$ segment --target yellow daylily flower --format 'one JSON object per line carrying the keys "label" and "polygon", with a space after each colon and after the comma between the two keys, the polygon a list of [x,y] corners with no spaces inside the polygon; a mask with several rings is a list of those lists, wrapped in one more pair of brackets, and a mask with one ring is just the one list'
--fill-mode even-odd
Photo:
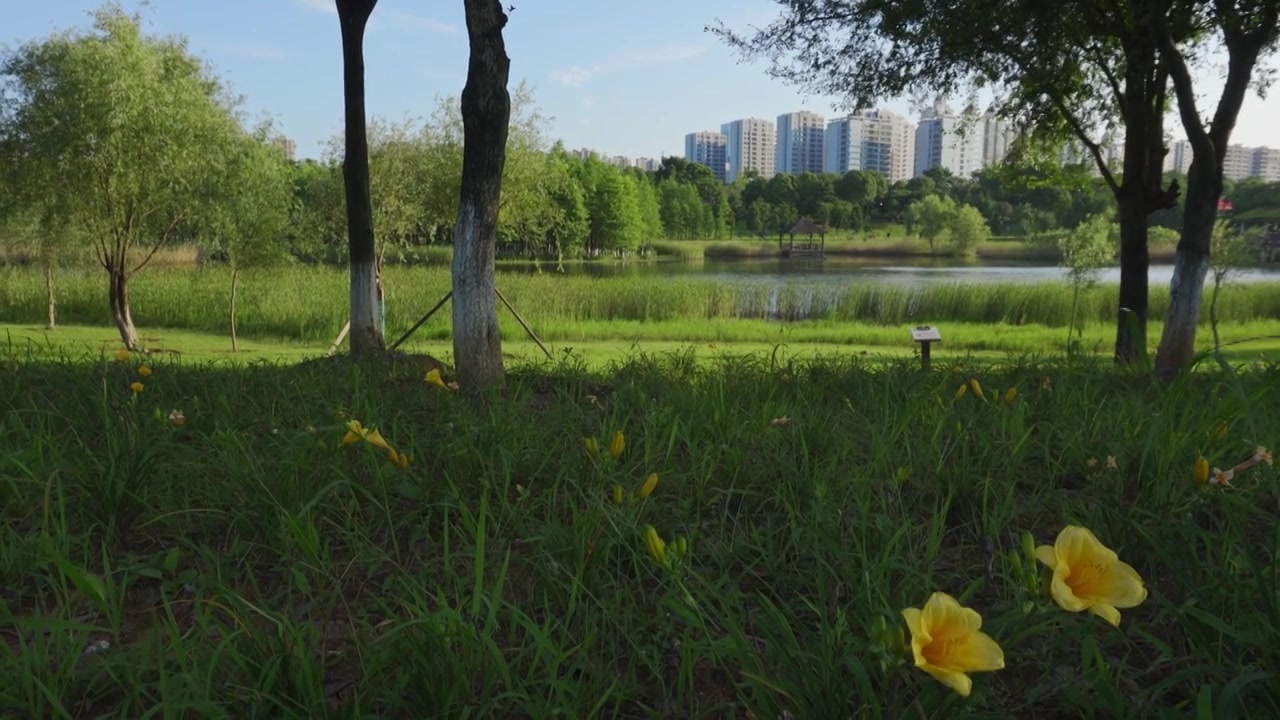
{"label": "yellow daylily flower", "polygon": [[185,415],[181,409],[174,409],[169,413],[168,418],[170,423],[176,426],[183,426],[186,421]]}
{"label": "yellow daylily flower", "polygon": [[1215,485],[1219,485],[1225,487],[1234,487],[1231,482],[1235,474],[1235,468],[1230,468],[1223,470],[1216,468],[1212,468],[1212,476],[1208,483]]}
{"label": "yellow daylily flower", "polygon": [[438,368],[433,368],[427,372],[424,379],[428,384],[433,385],[442,389],[449,389],[444,381]]}
{"label": "yellow daylily flower", "polygon": [[144,365],[138,368],[138,374],[144,378],[149,377],[152,373],[151,369],[148,366]]}
{"label": "yellow daylily flower", "polygon": [[609,451],[610,456],[616,460],[621,456],[625,448],[625,438],[623,432],[619,430],[614,433],[610,442]]}
{"label": "yellow daylily flower", "polygon": [[646,499],[656,488],[659,481],[659,477],[657,473],[651,473],[638,491],[638,495],[639,499]]}
{"label": "yellow daylily flower", "polygon": [[1059,534],[1053,546],[1044,545],[1036,548],[1036,558],[1053,571],[1051,594],[1058,605],[1069,612],[1091,611],[1118,628],[1121,616],[1118,609],[1136,607],[1146,600],[1148,594],[1141,577],[1133,567],[1119,560],[1115,552],[1104,546],[1087,527],[1067,526]]}
{"label": "yellow daylily flower", "polygon": [[116,357],[119,362],[126,362],[130,360],[131,354],[129,350],[125,349],[117,350]]}
{"label": "yellow daylily flower", "polygon": [[651,556],[658,564],[667,569],[671,569],[671,564],[666,552],[666,543],[659,535],[653,526],[647,525],[645,529],[645,539],[648,550]]}
{"label": "yellow daylily flower", "polygon": [[378,448],[390,451],[391,447],[376,428],[366,428],[357,420],[352,420],[347,423],[347,432],[342,439],[341,445],[350,445],[363,439]]}
{"label": "yellow daylily flower", "polygon": [[1005,404],[1011,404],[1017,399],[1018,392],[1016,387],[1010,387],[1006,392],[1004,396],[1003,400]]}
{"label": "yellow daylily flower", "polygon": [[958,601],[946,593],[934,592],[922,609],[908,608],[901,611],[911,633],[911,644],[915,665],[966,698],[972,690],[972,682],[967,673],[1001,670],[1005,665],[1002,649],[991,637],[980,631],[983,619],[976,611],[961,606]]}
{"label": "yellow daylily flower", "polygon": [[970,386],[976,396],[981,400],[986,401],[986,398],[981,385],[975,377],[970,380]]}
{"label": "yellow daylily flower", "polygon": [[1114,455],[1108,455],[1106,459],[1106,467],[1109,469],[1118,469],[1118,465],[1116,459]]}
{"label": "yellow daylily flower", "polygon": [[130,388],[134,394],[138,394],[144,391],[144,387],[143,383],[134,381],[130,386]]}
{"label": "yellow daylily flower", "polygon": [[1210,467],[1206,458],[1199,456],[1193,466],[1193,478],[1197,484],[1203,485],[1208,482],[1210,474]]}
{"label": "yellow daylily flower", "polygon": [[969,388],[967,384],[961,384],[955,394],[953,399],[959,400],[967,393]]}

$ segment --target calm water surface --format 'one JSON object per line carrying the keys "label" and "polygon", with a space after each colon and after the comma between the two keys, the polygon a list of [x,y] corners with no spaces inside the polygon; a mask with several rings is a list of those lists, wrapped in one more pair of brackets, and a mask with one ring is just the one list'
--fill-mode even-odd
{"label": "calm water surface", "polygon": [[[802,259],[785,260],[774,258],[691,261],[674,260],[573,263],[563,265],[563,273],[574,275],[701,279],[727,283],[758,285],[847,286],[852,283],[872,283],[912,287],[940,284],[970,283],[979,284],[1066,282],[1066,271],[1056,266],[1003,260],[959,262],[952,260],[902,258],[882,259],[841,257],[822,260]],[[1235,272],[1232,277],[1233,282],[1280,281],[1280,264]],[[501,272],[557,272],[555,263],[504,263],[499,266]],[[1153,288],[1169,284],[1173,265],[1152,265],[1148,274]],[[1106,268],[1099,273],[1102,283],[1119,283],[1119,268]]]}

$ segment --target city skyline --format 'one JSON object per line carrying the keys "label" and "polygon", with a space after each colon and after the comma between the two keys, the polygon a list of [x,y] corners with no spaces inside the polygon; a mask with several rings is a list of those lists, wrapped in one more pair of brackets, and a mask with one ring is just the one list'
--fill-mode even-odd
{"label": "city skyline", "polygon": [[[737,55],[703,28],[721,18],[737,30],[764,23],[777,16],[777,5],[767,0],[705,0],[692,11],[687,3],[662,0],[643,5],[604,8],[586,0],[559,0],[555,7],[518,4],[505,33],[512,64],[511,86],[529,80],[542,113],[551,118],[547,135],[569,147],[592,147],[613,155],[651,158],[682,155],[681,141],[690,130],[715,130],[725,118],[765,118],[775,122],[778,112],[812,111],[832,118],[849,114],[833,98],[808,96],[766,75],[762,63],[739,63]],[[156,0],[144,14],[148,32],[185,34],[193,52],[210,62],[236,93],[245,96],[247,115],[275,117],[280,132],[296,141],[298,158],[318,158],[326,141],[342,129],[341,61],[337,21],[332,0],[230,0],[213,4]],[[465,80],[468,49],[461,3],[427,8],[410,0],[380,0],[366,38],[367,114],[397,120],[407,115],[429,117],[439,96],[458,96]],[[9,14],[1,42],[13,46],[73,27],[87,28],[99,0],[53,0],[16,6]],[[1270,120],[1280,116],[1280,93],[1263,100],[1248,96],[1231,142],[1244,146],[1277,146]],[[1196,75],[1198,89],[1216,101],[1218,67],[1211,60]],[[885,98],[876,107],[914,118],[920,109],[903,98]],[[1166,126],[1176,140],[1184,137],[1176,117],[1171,115]]]}

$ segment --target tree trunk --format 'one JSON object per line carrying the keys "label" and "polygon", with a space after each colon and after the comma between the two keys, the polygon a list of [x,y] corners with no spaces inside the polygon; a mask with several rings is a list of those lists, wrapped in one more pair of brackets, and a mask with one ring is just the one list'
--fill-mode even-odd
{"label": "tree trunk", "polygon": [[345,143],[343,171],[347,219],[350,280],[350,348],[353,357],[365,357],[383,352],[386,344],[377,320],[376,273],[376,258],[371,197],[365,104],[363,39],[366,26],[377,0],[336,0],[341,29],[343,61],[345,117]]}
{"label": "tree trunk", "polygon": [[1159,376],[1166,379],[1172,378],[1189,366],[1194,357],[1196,334],[1203,297],[1204,282],[1210,268],[1210,249],[1217,213],[1217,203],[1222,191],[1222,166],[1212,158],[1203,161],[1197,157],[1193,161],[1188,173],[1183,229],[1176,253],[1171,285],[1170,304],[1156,360],[1156,370]]}
{"label": "tree trunk", "polygon": [[237,311],[238,267],[233,267],[231,277],[230,300],[230,330],[232,353],[238,352],[237,333],[236,321]]}
{"label": "tree trunk", "polygon": [[126,350],[134,351],[139,348],[138,335],[131,316],[128,297],[128,276],[124,271],[113,267],[108,269],[110,274],[109,305],[113,320]]}
{"label": "tree trunk", "polygon": [[[1129,364],[1137,361],[1147,353],[1147,326],[1149,306],[1149,251],[1148,212],[1140,198],[1132,198],[1118,203],[1118,211],[1120,230],[1120,269],[1119,302],[1114,357],[1118,364]],[[1122,194],[1139,195],[1142,193],[1130,193],[1127,182]]]}
{"label": "tree trunk", "polygon": [[466,391],[475,392],[502,384],[504,373],[497,309],[495,267],[497,222],[510,114],[510,97],[507,89],[510,61],[506,54],[502,31],[508,19],[499,0],[465,0],[465,13],[470,45],[470,56],[467,79],[461,96],[464,142],[460,202],[455,228],[452,285],[453,346],[458,382]]}
{"label": "tree trunk", "polygon": [[46,328],[52,330],[56,328],[56,301],[54,283],[54,269],[52,263],[46,263],[44,269],[46,294],[47,300],[47,321]]}

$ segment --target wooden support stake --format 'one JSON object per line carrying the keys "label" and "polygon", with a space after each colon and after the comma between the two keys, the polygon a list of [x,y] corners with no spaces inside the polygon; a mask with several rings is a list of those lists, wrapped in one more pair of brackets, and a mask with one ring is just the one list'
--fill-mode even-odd
{"label": "wooden support stake", "polygon": [[499,290],[495,289],[499,298],[516,319],[523,328],[534,341],[543,351],[547,355],[548,359],[554,359],[552,353],[548,350],[530,327],[512,305]]}
{"label": "wooden support stake", "polygon": [[392,351],[396,349],[424,324],[447,302],[451,299],[452,291],[450,291],[418,321],[409,329],[394,343],[388,348]]}
{"label": "wooden support stake", "polygon": [[329,349],[327,355],[331,356],[335,353],[346,337],[350,329],[350,320],[343,327],[338,336]]}

